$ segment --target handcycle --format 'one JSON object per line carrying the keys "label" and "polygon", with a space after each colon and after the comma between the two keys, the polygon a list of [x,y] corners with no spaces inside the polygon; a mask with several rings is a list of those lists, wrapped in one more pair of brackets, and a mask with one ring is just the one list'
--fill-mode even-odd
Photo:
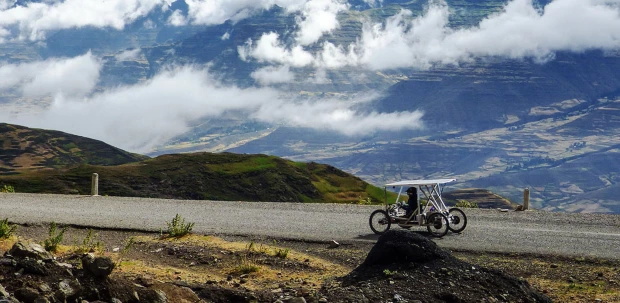
{"label": "handcycle", "polygon": [[[439,179],[435,180],[407,180],[386,184],[384,188],[385,192],[385,209],[376,210],[370,215],[369,222],[371,230],[376,234],[382,234],[386,232],[391,228],[392,224],[396,224],[402,228],[408,229],[414,226],[426,226],[428,231],[432,236],[439,237],[443,237],[449,231],[460,233],[466,228],[467,222],[467,218],[464,212],[460,209],[455,207],[449,208],[446,206],[441,196],[443,191],[443,185],[452,182],[456,181],[456,179]],[[400,202],[400,198],[404,195],[403,189],[411,187],[417,188],[416,193],[417,209],[407,216],[405,202]],[[387,190],[388,187],[396,188],[400,187],[395,203],[389,205]],[[426,199],[426,203],[421,209],[420,200],[420,193],[422,193]]]}

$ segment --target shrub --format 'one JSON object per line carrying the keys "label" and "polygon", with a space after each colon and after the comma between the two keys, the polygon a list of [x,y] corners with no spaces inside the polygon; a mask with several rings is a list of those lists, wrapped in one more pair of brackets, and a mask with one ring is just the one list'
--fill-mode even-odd
{"label": "shrub", "polygon": [[185,223],[185,219],[177,213],[171,222],[166,222],[168,227],[167,232],[167,237],[179,238],[191,233],[192,230],[195,223]]}
{"label": "shrub", "polygon": [[360,205],[371,205],[372,203],[372,199],[370,197],[364,198],[361,196],[359,196],[358,199],[357,204]]}
{"label": "shrub", "polygon": [[57,233],[57,226],[55,222],[51,222],[48,233],[48,238],[44,240],[44,248],[48,251],[52,252],[56,252],[58,248],[58,245],[62,242],[64,235],[65,231],[69,228],[66,226],[61,230]]}
{"label": "shrub", "polygon": [[130,237],[129,239],[125,241],[123,248],[119,251],[119,255],[118,260],[116,265],[119,267],[120,267],[124,258],[127,253],[131,248],[135,242],[135,237]]}
{"label": "shrub", "polygon": [[274,256],[282,259],[286,259],[288,255],[289,251],[289,249],[285,249],[277,248],[275,251],[275,252]]}
{"label": "shrub", "polygon": [[232,271],[240,274],[247,274],[260,271],[260,267],[256,264],[255,257],[256,259],[256,254],[254,242],[250,242],[246,247],[245,252],[239,256],[239,265]]}
{"label": "shrub", "polygon": [[10,238],[17,228],[17,225],[13,224],[9,224],[8,219],[8,218],[5,219],[0,221],[0,238],[2,238],[6,239]]}
{"label": "shrub", "polygon": [[5,193],[15,193],[14,187],[9,185],[3,185],[1,189],[0,187],[0,192]]}
{"label": "shrub", "polygon": [[76,245],[77,247],[75,251],[76,253],[81,254],[87,253],[90,252],[101,252],[105,249],[103,243],[98,240],[97,241],[98,235],[91,229],[89,229],[87,234],[80,245]]}
{"label": "shrub", "polygon": [[455,205],[455,207],[468,208],[479,208],[478,204],[474,202],[470,202],[465,200],[458,200],[458,201]]}

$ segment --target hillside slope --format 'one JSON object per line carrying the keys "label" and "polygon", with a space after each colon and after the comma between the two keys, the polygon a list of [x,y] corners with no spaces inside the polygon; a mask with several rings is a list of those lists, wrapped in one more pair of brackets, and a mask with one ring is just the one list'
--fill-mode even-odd
{"label": "hillside slope", "polygon": [[72,168],[30,172],[18,175],[0,176],[0,183],[9,184],[20,192],[41,193],[86,194],[90,193],[91,173],[99,173],[99,193],[104,195],[161,198],[292,202],[354,202],[369,198],[374,201],[379,201],[383,196],[383,191],[360,179],[328,165],[313,163],[301,163],[285,160],[274,156],[229,154],[195,153],[165,155],[140,162],[116,166],[104,166],[82,165]]}
{"label": "hillside slope", "polygon": [[48,168],[58,168],[78,164],[105,165],[117,165],[145,160],[147,156],[127,152],[97,140],[57,131],[29,128],[12,124],[0,123],[0,174],[11,174],[24,171]]}

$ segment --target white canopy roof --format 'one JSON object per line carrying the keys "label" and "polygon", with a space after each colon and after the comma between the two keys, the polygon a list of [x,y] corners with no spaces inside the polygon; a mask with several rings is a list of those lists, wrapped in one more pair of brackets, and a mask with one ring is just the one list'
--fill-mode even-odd
{"label": "white canopy roof", "polygon": [[437,179],[433,180],[405,180],[387,184],[385,185],[386,187],[391,186],[413,186],[428,185],[443,184],[453,182],[457,180],[455,179]]}

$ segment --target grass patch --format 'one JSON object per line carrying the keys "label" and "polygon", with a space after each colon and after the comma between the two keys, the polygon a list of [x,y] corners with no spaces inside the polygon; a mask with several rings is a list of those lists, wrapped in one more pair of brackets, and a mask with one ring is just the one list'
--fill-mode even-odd
{"label": "grass patch", "polygon": [[187,235],[191,233],[192,230],[195,223],[185,223],[185,219],[181,215],[177,214],[176,215],[171,222],[167,222],[167,229],[165,237],[170,238],[180,238]]}
{"label": "grass patch", "polygon": [[93,229],[89,229],[87,234],[79,245],[75,245],[75,253],[82,254],[92,252],[98,252],[100,253],[104,251],[104,244],[98,240],[98,234],[94,233]]}
{"label": "grass patch", "polygon": [[48,238],[45,239],[43,245],[46,250],[50,252],[57,252],[59,244],[62,242],[64,235],[69,226],[65,226],[62,230],[58,230],[57,225],[54,221],[50,225],[48,232]]}
{"label": "grass patch", "polygon": [[17,225],[8,223],[8,218],[5,219],[0,221],[0,239],[9,239],[17,229]]}
{"label": "grass patch", "polygon": [[13,186],[9,185],[4,185],[0,188],[0,192],[3,193],[15,193],[15,190]]}

